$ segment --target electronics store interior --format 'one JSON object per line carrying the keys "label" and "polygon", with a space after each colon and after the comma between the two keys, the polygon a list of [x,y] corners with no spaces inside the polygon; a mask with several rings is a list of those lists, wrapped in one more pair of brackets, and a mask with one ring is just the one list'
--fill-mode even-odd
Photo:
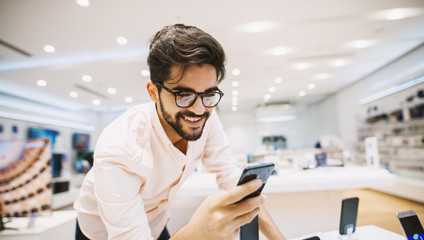
{"label": "electronics store interior", "polygon": [[[108,141],[142,141],[143,134],[170,133],[170,129],[161,132],[141,124],[131,131],[139,136],[139,140],[125,139],[130,133],[115,131],[113,136],[98,141],[105,129],[124,115],[142,105],[152,106],[160,118],[157,122],[169,127],[177,113],[192,113],[194,106],[206,106],[210,93],[203,86],[174,91],[171,84],[163,92],[158,90],[159,100],[149,89],[159,87],[151,78],[148,58],[153,37],[166,26],[194,26],[216,39],[225,51],[225,78],[213,88],[212,96],[222,91],[218,105],[201,108],[207,113],[213,113],[207,121],[220,121],[223,130],[206,131],[208,123],[203,133],[223,132],[230,159],[223,167],[236,165],[239,171],[273,165],[263,182],[261,196],[228,205],[236,207],[256,199],[265,199],[260,208],[264,207],[285,239],[380,239],[385,240],[424,239],[424,76],[424,1],[420,0],[290,0],[249,1],[245,0],[202,2],[192,0],[180,1],[113,1],[83,0],[69,1],[37,0],[29,1],[1,0],[0,8],[0,240],[75,239],[82,210],[74,204],[85,191],[80,191],[86,181],[102,181],[95,178],[105,167],[93,168],[102,154],[96,155],[96,148]],[[200,159],[183,178],[177,179],[178,191],[168,196],[166,229],[171,237],[189,224],[196,211],[212,196],[228,196],[244,185],[222,190],[216,169],[203,163],[203,149],[198,149]],[[152,231],[151,237],[137,239],[158,239],[146,204],[141,206],[139,216],[149,216],[142,229]],[[101,223],[105,230],[101,237],[86,233],[93,239],[135,239],[111,234],[115,227]],[[181,91],[188,91],[195,96],[194,104],[182,109],[178,104]],[[198,126],[194,122],[206,115],[191,115],[176,121],[184,132],[184,126]],[[258,230],[250,236],[235,234],[235,239],[278,239]],[[154,191],[128,182],[124,188],[136,187],[138,201],[143,204],[143,192]],[[183,74],[206,70],[201,64],[192,63]],[[163,168],[161,173],[172,172],[172,166],[133,166],[133,168]],[[161,156],[174,156],[169,148],[155,153]],[[174,99],[180,109],[160,99]],[[180,137],[189,147],[197,141]],[[109,175],[110,182],[117,181],[121,175]],[[154,149],[152,137],[145,147]],[[100,221],[110,221],[102,211]],[[134,157],[156,158],[143,153]],[[90,226],[82,228],[83,235]],[[185,156],[186,150],[177,153]],[[125,174],[135,174],[130,169]]]}

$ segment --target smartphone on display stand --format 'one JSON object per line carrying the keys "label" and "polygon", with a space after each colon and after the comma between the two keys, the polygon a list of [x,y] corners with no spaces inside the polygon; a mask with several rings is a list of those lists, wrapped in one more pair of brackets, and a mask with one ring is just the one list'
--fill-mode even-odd
{"label": "smartphone on display stand", "polygon": [[396,215],[399,221],[405,236],[406,236],[408,240],[424,240],[424,230],[417,215],[415,211],[411,210],[407,210],[409,211],[398,212]]}
{"label": "smartphone on display stand", "polygon": [[[248,198],[255,197],[260,195],[269,177],[272,173],[274,169],[275,165],[272,163],[265,163],[263,164],[249,166],[244,169],[242,174],[237,185],[241,185],[250,181],[258,178],[262,180],[262,186],[257,190],[251,194],[247,196],[240,201],[242,201]],[[251,223],[242,226],[240,232],[240,240],[259,240],[259,225],[258,216],[256,216]]]}
{"label": "smartphone on display stand", "polygon": [[357,215],[358,213],[359,198],[357,197],[353,197],[351,198],[346,198],[342,200],[341,215],[340,219],[339,234],[342,235],[352,235],[356,230]]}

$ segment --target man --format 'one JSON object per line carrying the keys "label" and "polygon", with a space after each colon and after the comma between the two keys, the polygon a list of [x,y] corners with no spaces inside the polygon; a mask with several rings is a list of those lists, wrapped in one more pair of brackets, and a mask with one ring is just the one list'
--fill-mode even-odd
{"label": "man", "polygon": [[[74,205],[78,213],[76,239],[83,239],[208,239],[235,239],[241,226],[251,221],[259,213],[261,231],[270,239],[285,239],[282,235],[263,206],[264,198],[260,196],[237,203],[241,199],[258,189],[262,184],[260,179],[235,187],[241,173],[233,159],[229,142],[214,109],[223,95],[217,85],[225,76],[225,54],[220,44],[210,35],[195,27],[178,24],[171,26],[167,26],[156,34],[151,43],[148,59],[152,80],[147,83],[147,90],[153,103],[139,105],[129,110],[115,120],[103,131],[96,144],[94,156],[94,165],[85,178],[78,198]],[[200,161],[209,172],[216,174],[217,184],[226,191],[209,197],[200,205],[187,224],[170,238],[166,228],[166,223],[169,218],[169,203],[180,186]]]}

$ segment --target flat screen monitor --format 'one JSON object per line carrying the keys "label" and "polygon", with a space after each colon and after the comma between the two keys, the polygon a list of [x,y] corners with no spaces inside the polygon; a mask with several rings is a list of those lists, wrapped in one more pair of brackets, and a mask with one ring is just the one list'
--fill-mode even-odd
{"label": "flat screen monitor", "polygon": [[50,215],[52,207],[52,171],[50,162],[52,156],[50,139],[46,138],[39,139],[1,141],[0,142],[0,203],[1,217],[14,217],[41,216]]}
{"label": "flat screen monitor", "polygon": [[74,149],[79,150],[86,150],[89,148],[90,136],[89,134],[74,133],[73,136],[72,144]]}

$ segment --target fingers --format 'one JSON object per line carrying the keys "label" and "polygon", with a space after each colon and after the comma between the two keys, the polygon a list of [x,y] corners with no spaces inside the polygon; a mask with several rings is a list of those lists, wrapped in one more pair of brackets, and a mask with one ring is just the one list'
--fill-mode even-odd
{"label": "fingers", "polygon": [[234,223],[236,227],[239,227],[251,222],[259,213],[260,208],[258,207],[252,211],[242,215],[236,218],[233,223]]}
{"label": "fingers", "polygon": [[225,205],[229,205],[237,202],[241,200],[246,196],[247,196],[257,190],[262,186],[262,182],[259,178],[254,180],[250,181],[242,185],[240,185],[229,191],[224,193],[223,195],[223,199],[222,203]]}

